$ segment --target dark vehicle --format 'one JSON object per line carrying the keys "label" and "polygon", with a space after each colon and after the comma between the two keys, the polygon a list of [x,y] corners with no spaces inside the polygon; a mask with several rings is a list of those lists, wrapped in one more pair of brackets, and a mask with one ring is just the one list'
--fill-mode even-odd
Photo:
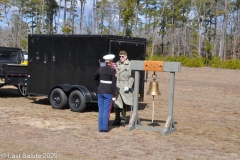
{"label": "dark vehicle", "polygon": [[24,60],[24,55],[21,49],[17,48],[7,47],[0,47],[0,64],[21,64]]}
{"label": "dark vehicle", "polygon": [[27,67],[28,66],[20,64],[24,62],[24,56],[22,50],[18,48],[6,47],[0,47],[0,88],[6,85],[12,85],[18,88],[20,93],[25,96],[26,95],[27,75]]}
{"label": "dark vehicle", "polygon": [[[144,60],[146,47],[146,39],[119,36],[103,35],[28,35],[28,64],[27,95],[44,95],[48,96],[52,107],[57,109],[61,109],[68,105],[72,111],[81,112],[85,109],[88,104],[93,103],[97,103],[97,97],[96,93],[97,89],[97,85],[93,78],[93,75],[100,66],[101,62],[104,62],[103,57],[106,54],[110,53],[115,54],[117,58],[119,51],[123,50],[127,51],[130,60]],[[140,72],[141,80],[139,88],[139,101],[143,100],[144,87],[144,72]]]}

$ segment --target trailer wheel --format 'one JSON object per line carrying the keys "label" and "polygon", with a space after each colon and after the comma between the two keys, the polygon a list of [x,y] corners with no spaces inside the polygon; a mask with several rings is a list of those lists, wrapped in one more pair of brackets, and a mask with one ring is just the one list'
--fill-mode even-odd
{"label": "trailer wheel", "polygon": [[78,112],[82,112],[84,111],[86,107],[86,103],[83,95],[80,91],[76,90],[77,91],[74,91],[70,94],[68,102],[69,104],[69,108],[70,106],[71,111]]}
{"label": "trailer wheel", "polygon": [[67,97],[63,91],[62,90],[62,89],[57,88],[53,90],[52,91],[50,95],[50,102],[52,106],[52,108],[57,109],[62,109],[66,106],[67,102]]}

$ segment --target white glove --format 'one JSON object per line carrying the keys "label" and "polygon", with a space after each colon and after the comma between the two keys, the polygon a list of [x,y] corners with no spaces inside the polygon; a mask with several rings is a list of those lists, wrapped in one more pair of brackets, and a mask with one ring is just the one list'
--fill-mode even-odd
{"label": "white glove", "polygon": [[117,99],[114,97],[112,97],[112,101],[115,101]]}
{"label": "white glove", "polygon": [[125,93],[127,91],[129,91],[129,89],[130,88],[126,87],[124,89]]}

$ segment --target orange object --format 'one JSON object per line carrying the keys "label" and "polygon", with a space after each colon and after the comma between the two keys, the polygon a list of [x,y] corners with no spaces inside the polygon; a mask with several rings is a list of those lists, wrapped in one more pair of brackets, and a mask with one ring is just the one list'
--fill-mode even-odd
{"label": "orange object", "polygon": [[163,61],[144,61],[144,70],[149,71],[154,71],[163,72]]}

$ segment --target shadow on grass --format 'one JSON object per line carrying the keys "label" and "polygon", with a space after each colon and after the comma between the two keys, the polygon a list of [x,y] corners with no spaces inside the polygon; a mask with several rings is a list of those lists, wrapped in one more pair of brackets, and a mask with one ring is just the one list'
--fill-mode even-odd
{"label": "shadow on grass", "polygon": [[[50,101],[47,97],[39,99],[38,96],[30,96],[27,98],[33,101],[31,103],[42,105],[46,106],[44,105],[46,105],[50,107],[51,107]],[[83,111],[85,112],[80,112],[78,113],[91,112],[98,112],[98,108],[97,104],[87,104],[87,106],[85,110]],[[62,109],[60,110],[69,110],[70,108],[68,105],[68,104]]]}
{"label": "shadow on grass", "polygon": [[0,88],[0,98],[16,98],[23,97],[19,92],[17,88]]}
{"label": "shadow on grass", "polygon": [[[31,103],[43,105],[47,105],[51,106],[49,99],[46,97],[47,98],[43,98],[39,99],[38,96],[29,96],[28,98],[33,101]],[[87,106],[85,110],[83,110],[85,111],[80,113],[88,112],[98,112],[98,104],[92,103],[91,104],[87,104]],[[143,110],[147,107],[147,103],[139,103],[138,106],[138,110]],[[62,109],[60,110],[70,109],[70,108],[68,105]],[[130,112],[132,108],[130,107],[132,106],[128,106],[127,109],[127,113],[129,110]],[[112,107],[111,113],[114,113],[114,107]]]}
{"label": "shadow on grass", "polygon": [[47,98],[43,98],[39,99],[38,96],[31,96],[27,98],[33,101],[30,103],[45,105],[50,105],[51,106],[49,99],[46,97]]}
{"label": "shadow on grass", "polygon": [[[164,123],[165,125],[166,121],[164,120],[153,120],[153,123],[151,119],[148,119],[140,118],[140,121],[143,122],[150,122],[148,125],[152,126],[150,125],[159,126],[161,125],[158,123]],[[174,122],[174,124],[177,124],[179,122]]]}

